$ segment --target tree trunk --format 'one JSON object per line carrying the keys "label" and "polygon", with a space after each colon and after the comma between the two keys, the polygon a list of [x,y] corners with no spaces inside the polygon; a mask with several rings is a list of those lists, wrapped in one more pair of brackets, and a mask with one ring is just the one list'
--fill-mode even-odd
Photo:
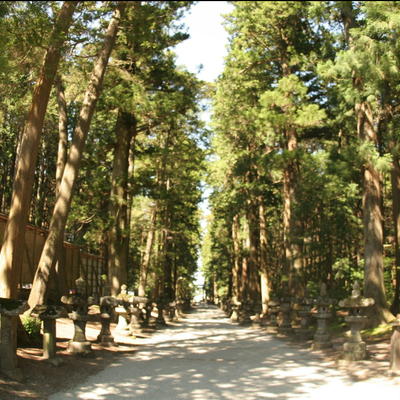
{"label": "tree trunk", "polygon": [[[299,168],[296,160],[290,160],[284,170],[284,235],[285,257],[285,263],[284,274],[288,280],[289,290],[291,294],[299,298],[304,297],[304,289],[301,278],[303,264],[301,236],[301,224],[297,217],[293,214],[293,208],[296,201],[296,190],[299,173]],[[289,152],[295,152],[297,149],[297,139],[295,130],[289,127],[286,132],[287,148]]]}
{"label": "tree trunk", "polygon": [[400,307],[400,241],[400,160],[398,155],[393,157],[393,168],[391,171],[392,193],[393,219],[394,223],[395,237],[395,256],[396,280],[395,293],[392,305],[391,304],[390,311],[395,315],[399,314]]}
{"label": "tree trunk", "polygon": [[18,294],[18,285],[22,267],[23,253],[25,242],[25,233],[31,199],[36,162],[43,125],[52,86],[58,67],[64,42],[72,21],[72,17],[77,5],[78,1],[64,2],[55,25],[50,42],[51,44],[46,54],[41,72],[37,80],[23,136],[13,191],[10,211],[0,255],[0,297],[17,298]]}
{"label": "tree trunk", "polygon": [[267,304],[270,299],[269,292],[269,287],[267,257],[267,235],[265,215],[264,204],[264,200],[260,195],[259,200],[259,210],[260,232],[260,260],[261,282],[261,294],[263,314],[266,315],[268,310],[268,306]]}
{"label": "tree trunk", "polygon": [[50,226],[49,233],[44,246],[28,301],[31,308],[38,304],[43,304],[46,299],[49,278],[55,258],[56,250],[66,225],[81,161],[85,143],[96,104],[100,94],[100,90],[110,55],[116,39],[118,28],[118,21],[125,7],[125,2],[118,2],[112,18],[109,25],[99,57],[94,67],[89,86],[84,99],[79,118],[78,123],[75,129],[68,158],[65,167]]}
{"label": "tree trunk", "polygon": [[136,121],[132,114],[123,112],[121,109],[118,115],[116,131],[116,145],[114,153],[114,159],[112,181],[109,206],[109,211],[111,223],[109,235],[108,270],[111,294],[115,296],[120,293],[121,284],[127,284],[127,266],[129,251],[129,237],[128,204],[128,198],[127,194],[128,186],[128,176],[130,147],[131,139],[135,135]]}
{"label": "tree trunk", "polygon": [[[367,310],[369,317],[368,325],[374,327],[390,321],[393,317],[388,308],[385,291],[383,269],[383,237],[381,203],[381,189],[380,185],[379,174],[375,167],[367,161],[363,173],[363,213],[364,235],[364,289],[363,293],[365,297],[370,297],[375,300],[375,304]],[[359,137],[362,143],[369,142],[377,143],[377,136],[374,125],[372,109],[369,103],[364,102],[362,103],[356,103],[357,127]]]}
{"label": "tree trunk", "polygon": [[258,237],[257,230],[257,222],[255,205],[253,201],[249,200],[248,205],[249,239],[249,249],[248,272],[248,290],[249,288],[248,294],[251,300],[255,303],[260,301],[260,290],[259,275],[258,260],[257,241]]}
{"label": "tree trunk", "polygon": [[232,270],[232,300],[236,302],[239,300],[239,293],[240,281],[239,277],[240,267],[240,252],[239,229],[239,217],[237,213],[233,219],[232,228],[232,235],[234,251],[234,262]]}
{"label": "tree trunk", "polygon": [[242,302],[246,300],[249,294],[248,291],[248,278],[249,280],[248,273],[248,255],[250,247],[249,230],[249,228],[247,222],[245,222],[243,228],[244,235],[243,233],[244,239],[242,240],[243,246],[243,248],[245,253],[242,258],[242,268],[240,297],[240,301]]}
{"label": "tree trunk", "polygon": [[[64,91],[60,75],[55,79],[55,89],[57,98],[59,119],[59,137],[56,172],[56,196],[58,196],[62,177],[67,159],[68,139],[68,128],[67,105]],[[56,257],[56,264],[55,269],[56,279],[55,281],[56,285],[57,297],[60,298],[64,295],[68,295],[66,264],[64,244],[64,231],[59,234],[61,238],[59,242]]]}
{"label": "tree trunk", "polygon": [[150,225],[147,237],[145,254],[143,258],[143,262],[140,268],[139,285],[138,292],[138,296],[144,297],[146,294],[146,287],[148,271],[150,263],[152,249],[153,247],[155,229],[157,212],[157,203],[155,203],[151,214]]}

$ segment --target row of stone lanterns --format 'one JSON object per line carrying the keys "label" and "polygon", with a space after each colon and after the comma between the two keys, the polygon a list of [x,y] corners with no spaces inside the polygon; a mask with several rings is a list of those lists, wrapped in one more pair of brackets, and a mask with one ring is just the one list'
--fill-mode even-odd
{"label": "row of stone lanterns", "polygon": [[[328,323],[332,316],[332,306],[337,304],[348,311],[345,321],[350,324],[350,334],[343,346],[340,359],[346,361],[356,361],[368,359],[367,347],[361,336],[361,328],[367,319],[365,313],[366,309],[375,303],[374,299],[361,296],[359,283],[355,281],[351,296],[339,302],[335,299],[329,298],[326,285],[322,284],[320,290],[320,294],[317,299],[311,300],[308,289],[306,289],[304,298],[298,299],[291,297],[286,288],[281,299],[276,296],[272,297],[268,304],[269,323],[267,327],[279,333],[288,335],[293,333],[291,318],[292,304],[296,302],[299,317],[301,318],[300,328],[296,330],[296,340],[312,340],[312,349],[319,350],[332,348],[333,344],[328,329]],[[397,321],[391,323],[393,330],[390,354],[390,370],[400,370],[400,313]],[[252,322],[250,318],[252,303],[248,300],[242,303],[234,302],[230,307],[231,313],[230,318],[231,322],[240,322],[244,324]],[[311,316],[317,320],[317,331],[312,335],[309,327]],[[281,322],[278,324],[278,314],[281,314]],[[257,315],[255,315],[253,322],[257,321]],[[316,312],[311,311],[316,305]],[[253,309],[253,315],[258,313]],[[239,310],[242,306],[241,316]]]}
{"label": "row of stone lanterns", "polygon": [[[298,304],[298,310],[301,321],[301,326],[296,332],[296,337],[300,340],[310,340],[309,322],[312,315],[317,321],[317,330],[313,337],[312,349],[316,350],[327,349],[333,347],[330,335],[328,331],[328,322],[332,317],[331,307],[337,303],[337,299],[332,299],[328,297],[326,285],[322,283],[319,297],[313,301],[310,299],[308,289],[303,299],[293,299],[286,293],[283,297],[280,304],[275,297],[268,303],[271,316],[271,323],[277,325],[277,316],[280,311],[282,314],[282,321],[278,328],[279,333],[289,334],[292,330],[290,318],[292,300]],[[352,361],[364,360],[368,358],[368,354],[366,348],[366,344],[362,340],[360,331],[363,324],[366,320],[365,309],[374,304],[374,299],[368,298],[361,296],[359,283],[355,281],[351,297],[339,302],[339,306],[348,310],[348,315],[344,320],[350,324],[350,335],[347,342],[344,343],[343,350],[340,358],[343,360]],[[316,313],[312,313],[313,305],[317,308]]]}
{"label": "row of stone lanterns", "polygon": [[[90,341],[86,340],[86,325],[89,319],[88,310],[90,306],[96,304],[100,306],[100,312],[98,316],[101,323],[101,329],[97,339],[104,347],[116,346],[110,327],[114,311],[118,316],[118,323],[116,329],[116,333],[121,336],[129,336],[141,332],[142,327],[151,328],[151,315],[155,302],[143,297],[127,295],[126,285],[122,286],[120,294],[116,297],[104,296],[97,300],[92,297],[87,297],[85,293],[85,281],[80,277],[76,282],[76,292],[62,297],[61,302],[72,312],[68,313],[63,306],[38,305],[31,311],[30,315],[40,319],[43,324],[43,358],[57,366],[62,363],[61,358],[57,357],[56,346],[56,319],[69,317],[73,321],[74,329],[73,338],[68,342],[67,350],[70,354],[87,356],[93,354]],[[19,381],[23,378],[21,370],[17,367],[17,327],[18,317],[30,308],[26,301],[0,298],[1,329],[0,336],[0,369],[14,380]],[[155,324],[166,325],[163,315],[165,304],[165,299],[161,296],[156,301],[158,312]],[[167,303],[169,322],[176,319],[175,309],[182,313],[182,302]],[[144,309],[144,316],[141,314]]]}

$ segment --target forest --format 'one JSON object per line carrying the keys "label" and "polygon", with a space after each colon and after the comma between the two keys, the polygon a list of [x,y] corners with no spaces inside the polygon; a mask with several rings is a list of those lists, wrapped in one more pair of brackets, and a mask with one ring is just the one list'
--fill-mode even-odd
{"label": "forest", "polygon": [[[284,288],[299,299],[308,291],[313,298],[318,296],[321,283],[326,283],[331,296],[341,299],[349,296],[354,281],[361,283],[363,295],[376,301],[369,311],[372,326],[390,322],[400,310],[400,240],[399,87],[400,51],[396,36],[400,25],[400,3],[393,1],[266,1],[233,1],[234,11],[224,17],[230,42],[223,72],[215,82],[203,82],[178,63],[173,47],[189,37],[180,19],[196,3],[192,1],[135,1],[99,2],[12,1],[0,3],[0,212],[8,217],[0,254],[0,297],[18,299],[26,223],[48,230],[28,300],[30,307],[47,302],[51,280],[57,282],[58,296],[68,293],[63,245],[64,240],[106,259],[102,280],[110,285],[111,295],[118,295],[123,284],[140,297],[191,298],[195,293],[194,279],[201,257],[207,297],[212,302],[259,302],[265,314],[272,293],[282,295]],[[201,230],[201,203],[206,191],[210,193],[206,230]],[[212,114],[209,126],[200,116],[206,107]]]}

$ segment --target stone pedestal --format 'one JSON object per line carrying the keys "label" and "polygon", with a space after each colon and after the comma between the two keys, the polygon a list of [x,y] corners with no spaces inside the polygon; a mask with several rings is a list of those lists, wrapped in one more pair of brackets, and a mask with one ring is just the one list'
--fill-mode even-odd
{"label": "stone pedestal", "polygon": [[85,308],[78,309],[69,314],[69,318],[73,321],[74,325],[74,335],[73,339],[68,342],[67,351],[74,355],[85,356],[93,354],[93,351],[91,347],[91,342],[86,339],[86,326],[88,319],[87,311],[87,307],[83,307]]}
{"label": "stone pedestal", "polygon": [[174,322],[176,319],[176,303],[174,302],[170,302],[167,307],[166,310],[166,315],[169,322]]}
{"label": "stone pedestal", "polygon": [[147,328],[151,328],[152,327],[152,323],[151,318],[152,318],[151,314],[153,309],[153,303],[150,299],[144,306],[145,312],[144,317],[143,326]]}
{"label": "stone pedestal", "polygon": [[176,301],[176,312],[179,318],[183,318],[184,316],[184,304],[183,300],[180,299]]}
{"label": "stone pedestal", "polygon": [[298,308],[298,314],[301,319],[301,324],[300,328],[296,330],[296,340],[301,341],[306,341],[312,338],[309,328],[310,320],[311,317],[312,301],[309,296],[308,288],[306,288],[305,297],[301,299],[297,300]]}
{"label": "stone pedestal", "polygon": [[240,320],[239,324],[242,325],[251,325],[252,323],[251,317],[253,309],[253,302],[249,299],[251,298],[246,298],[248,299],[244,301],[243,306],[243,314],[241,319]]}
{"label": "stone pedestal", "polygon": [[158,313],[155,321],[156,323],[156,325],[166,325],[166,322],[164,318],[164,300],[163,296],[160,296],[157,300],[157,309]]}
{"label": "stone pedestal", "polygon": [[267,328],[275,330],[278,326],[278,321],[277,319],[279,312],[280,303],[278,297],[274,294],[271,299],[268,303],[268,313],[270,317],[269,322]]}
{"label": "stone pedestal", "polygon": [[395,321],[389,324],[393,327],[393,328],[392,337],[391,335],[390,352],[390,370],[395,371],[399,371],[400,369],[400,314],[398,314],[397,317],[397,321]]}
{"label": "stone pedestal", "polygon": [[339,302],[339,306],[349,310],[349,315],[345,317],[345,321],[350,323],[350,336],[344,344],[342,353],[339,360],[350,361],[356,361],[368,359],[368,354],[365,341],[363,342],[360,331],[362,326],[368,318],[365,315],[365,309],[375,303],[374,299],[361,296],[360,291],[360,285],[356,281],[353,286],[352,296],[349,298]]}
{"label": "stone pedestal", "polygon": [[88,320],[88,310],[89,302],[85,292],[85,281],[80,277],[76,282],[77,289],[75,294],[68,296],[63,296],[61,299],[62,303],[72,307],[72,311],[69,315],[69,318],[74,322],[74,335],[73,339],[69,341],[67,348],[68,352],[74,355],[83,356],[94,355],[90,341],[87,340],[85,334],[86,324]]}
{"label": "stone pedestal", "polygon": [[26,301],[0,298],[0,311],[1,317],[0,336],[1,340],[0,345],[0,368],[7,376],[16,381],[20,381],[24,378],[21,370],[17,364],[17,333],[18,319],[19,315],[24,313],[29,307]]}
{"label": "stone pedestal", "polygon": [[101,324],[101,330],[97,338],[97,339],[104,347],[108,347],[117,346],[111,333],[110,326],[113,314],[113,310],[118,304],[118,300],[113,297],[109,296],[105,296],[100,298],[100,313],[98,316],[100,320]]}
{"label": "stone pedestal", "polygon": [[284,293],[282,298],[280,302],[280,311],[282,314],[282,321],[280,325],[278,327],[278,333],[286,335],[289,335],[293,333],[293,330],[291,322],[291,314],[292,308],[291,304],[293,299],[292,298],[289,294],[287,286],[285,286],[284,289]]}
{"label": "stone pedestal", "polygon": [[253,320],[253,324],[257,325],[261,325],[262,320],[261,319],[262,308],[261,301],[257,301],[254,306],[254,310],[255,316]]}
{"label": "stone pedestal", "polygon": [[239,308],[239,304],[236,303],[231,306],[232,313],[231,311],[230,321],[234,323],[238,322],[239,320],[239,312],[238,314]]}
{"label": "stone pedestal", "polygon": [[64,307],[56,306],[37,305],[32,311],[30,315],[39,319],[42,320],[43,328],[43,359],[47,360],[55,366],[59,366],[63,364],[62,358],[57,357],[56,350],[56,319],[60,318],[64,318],[68,317],[68,313],[66,311]]}
{"label": "stone pedestal", "polygon": [[115,311],[118,316],[118,321],[115,333],[121,336],[127,337],[132,335],[131,331],[130,330],[128,319],[129,311],[122,305],[120,305],[115,308]]}
{"label": "stone pedestal", "polygon": [[317,331],[313,338],[312,350],[316,350],[327,349],[333,347],[330,335],[328,331],[328,321],[332,318],[332,314],[330,310],[331,305],[336,304],[336,300],[328,298],[326,284],[321,284],[320,297],[313,302],[317,305],[317,313],[313,315],[317,320]]}
{"label": "stone pedestal", "polygon": [[140,318],[141,311],[138,306],[138,304],[132,304],[130,308],[130,330],[133,334],[142,332],[142,328],[139,320]]}

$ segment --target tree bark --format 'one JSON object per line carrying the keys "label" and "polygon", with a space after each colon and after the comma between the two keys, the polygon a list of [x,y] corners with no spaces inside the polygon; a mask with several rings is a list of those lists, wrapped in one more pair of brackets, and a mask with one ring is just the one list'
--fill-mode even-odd
{"label": "tree bark", "polygon": [[120,110],[118,115],[116,131],[116,145],[114,153],[114,159],[112,181],[110,196],[109,210],[111,223],[109,234],[108,270],[111,294],[115,296],[120,293],[121,284],[127,284],[127,266],[129,251],[129,232],[128,209],[128,194],[127,196],[130,146],[131,140],[135,134],[136,126],[136,120],[132,114],[124,112]]}
{"label": "tree bark", "polygon": [[61,235],[65,228],[72,201],[74,191],[83,153],[85,143],[96,104],[100,95],[101,86],[112,49],[114,46],[118,30],[118,22],[125,7],[125,2],[118,2],[115,10],[108,27],[102,48],[92,74],[89,86],[86,92],[80,113],[78,123],[75,129],[71,146],[61,182],[48,234],[34,279],[33,286],[28,301],[31,308],[38,304],[43,304],[46,299],[48,283],[59,241],[62,239]]}
{"label": "tree bark", "polygon": [[0,297],[17,298],[18,294],[18,285],[22,267],[26,225],[28,218],[36,163],[40,140],[50,94],[61,56],[62,48],[71,23],[73,14],[79,1],[64,2],[55,24],[49,48],[45,56],[44,63],[36,84],[23,136],[12,196],[10,211],[0,255]]}
{"label": "tree bark", "polygon": [[[296,201],[296,190],[299,173],[299,168],[296,160],[290,160],[284,170],[284,233],[285,263],[284,274],[288,280],[289,290],[291,294],[299,298],[304,297],[304,288],[301,281],[302,263],[303,263],[301,237],[301,223],[293,213],[293,208]],[[286,142],[287,150],[292,153],[298,149],[296,131],[292,128],[288,128],[286,132]]]}
{"label": "tree bark", "polygon": [[[375,304],[367,310],[369,317],[369,326],[376,326],[391,321],[393,317],[388,308],[385,291],[383,269],[384,271],[383,256],[383,234],[381,204],[381,191],[379,174],[375,167],[367,161],[363,173],[363,214],[364,236],[364,296],[374,298]],[[370,104],[366,102],[356,103],[357,124],[358,136],[362,142],[370,142],[377,143],[377,135],[374,126],[372,109]]]}
{"label": "tree bark", "polygon": [[240,267],[240,252],[239,229],[239,217],[237,213],[233,218],[232,229],[232,234],[234,253],[234,262],[232,270],[232,298],[236,303],[239,299],[240,275],[239,277]]}
{"label": "tree bark", "polygon": [[260,260],[261,282],[261,295],[263,314],[266,315],[268,310],[268,306],[267,304],[270,299],[269,292],[268,268],[267,259],[267,235],[265,215],[264,205],[264,201],[261,195],[259,198],[259,210],[260,232]]}
{"label": "tree bark", "polygon": [[[56,196],[58,196],[62,177],[67,159],[68,139],[68,128],[67,105],[64,90],[60,76],[58,76],[55,81],[55,89],[57,98],[59,119],[59,137],[56,172]],[[64,295],[68,295],[67,276],[65,260],[64,237],[64,232],[61,232],[60,235],[61,239],[60,239],[56,255],[56,264],[55,268],[57,297],[60,298]]]}
{"label": "tree bark", "polygon": [[140,268],[139,285],[138,292],[138,296],[144,297],[146,294],[146,287],[148,271],[150,263],[152,249],[153,247],[155,229],[157,212],[157,203],[155,203],[151,214],[150,225],[147,237],[145,254],[143,258],[143,262]]}
{"label": "tree bark", "polygon": [[[364,296],[374,298],[375,304],[367,310],[369,317],[368,325],[374,327],[387,322],[393,319],[393,315],[389,312],[384,286],[383,263],[383,234],[381,204],[381,192],[379,174],[374,165],[367,159],[364,166],[362,186],[363,190],[364,258]],[[371,142],[376,146],[378,143],[378,138],[374,123],[372,107],[369,103],[360,99],[355,102],[355,107],[357,122],[357,132],[361,143]],[[358,26],[353,14],[352,2],[341,2],[341,13],[342,19],[344,26],[346,43],[351,50],[353,41],[350,29]],[[359,76],[353,76],[353,87],[359,92],[360,98],[364,90],[363,79]]]}

